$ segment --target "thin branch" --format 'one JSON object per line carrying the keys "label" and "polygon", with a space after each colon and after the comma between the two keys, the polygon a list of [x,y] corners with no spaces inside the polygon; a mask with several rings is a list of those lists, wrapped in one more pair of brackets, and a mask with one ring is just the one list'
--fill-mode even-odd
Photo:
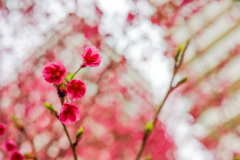
{"label": "thin branch", "polygon": [[34,156],[33,160],[34,158],[34,160],[38,160],[37,154],[34,144],[33,140],[29,137],[24,127],[23,129],[22,127],[21,131],[25,137],[31,144],[33,150]]}
{"label": "thin branch", "polygon": [[73,79],[76,74],[80,71],[81,67],[72,75],[72,78],[71,76],[70,81]]}
{"label": "thin branch", "polygon": [[33,140],[29,137],[26,131],[26,130],[23,125],[15,115],[12,115],[11,117],[13,121],[15,126],[24,136],[30,143],[32,147],[33,151],[34,157],[32,157],[32,159],[37,160],[38,160],[37,154],[34,144]]}
{"label": "thin branch", "polygon": [[[70,137],[70,135],[67,129],[66,125],[65,125],[62,123],[61,123],[64,129],[64,131],[66,134],[72,150],[74,156],[74,160],[77,160],[76,147],[77,142],[73,143]],[[58,119],[59,119],[58,113],[57,112],[51,104],[47,103],[45,103],[44,106],[51,111],[52,114]],[[62,105],[63,105],[63,98],[59,97],[61,101]]]}
{"label": "thin branch", "polygon": [[76,145],[73,144],[68,131],[66,126],[62,123],[63,127],[68,139],[71,146],[72,151],[74,156],[74,160],[77,160],[76,149]]}
{"label": "thin branch", "polygon": [[176,74],[178,70],[182,63],[184,56],[184,55],[189,44],[189,41],[187,41],[186,45],[182,51],[181,51],[180,55],[180,59],[177,61],[175,61],[175,65],[173,71],[173,75],[171,79],[170,85],[169,85],[167,93],[164,98],[162,102],[158,106],[157,104],[158,108],[157,111],[154,117],[151,125],[152,125],[150,129],[149,128],[145,128],[143,140],[140,148],[138,153],[136,157],[136,160],[139,160],[141,156],[146,145],[147,140],[149,136],[151,133],[151,132],[154,128],[158,118],[158,116],[162,108],[170,94],[172,90],[174,90],[176,86],[173,87],[173,82]]}
{"label": "thin branch", "polygon": [[[70,135],[67,129],[66,125],[65,125],[62,123],[61,123],[63,127],[69,141],[74,157],[74,160],[77,160],[76,147],[73,143],[70,137]],[[63,106],[63,102],[61,98],[60,99]],[[55,116],[58,118],[59,120],[59,116]]]}
{"label": "thin branch", "polygon": [[[72,141],[69,133],[67,129],[66,125],[65,125],[62,123],[61,123],[64,129],[64,131],[66,134],[72,150],[74,156],[74,160],[77,160],[76,147],[79,140],[80,139],[76,139],[76,141],[74,144]],[[57,84],[53,85],[56,87],[59,97],[60,100],[62,105],[63,105],[64,101],[64,97],[67,95],[64,93],[65,92],[61,90],[60,85],[55,85]],[[57,119],[59,119],[59,117],[53,106],[51,104],[45,103],[44,106],[50,110]],[[72,80],[77,73],[81,70],[81,66],[71,77],[70,80]]]}

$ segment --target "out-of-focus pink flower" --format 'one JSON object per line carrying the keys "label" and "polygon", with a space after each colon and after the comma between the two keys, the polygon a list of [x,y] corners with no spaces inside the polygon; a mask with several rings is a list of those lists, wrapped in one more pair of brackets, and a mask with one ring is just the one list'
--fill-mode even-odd
{"label": "out-of-focus pink flower", "polygon": [[127,21],[128,23],[132,23],[135,17],[136,16],[132,13],[130,11],[127,17]]}
{"label": "out-of-focus pink flower", "polygon": [[42,74],[45,80],[50,83],[54,83],[59,84],[64,80],[66,73],[66,69],[62,62],[60,61],[55,62],[57,63],[50,63],[46,64],[42,72]]}
{"label": "out-of-focus pink flower", "polygon": [[10,141],[6,141],[4,145],[4,148],[8,151],[14,151],[16,149],[16,145],[14,141],[12,140],[8,140]]}
{"label": "out-of-focus pink flower", "polygon": [[102,58],[100,54],[99,53],[98,49],[94,46],[90,46],[92,47],[86,47],[85,50],[84,54],[82,55],[83,59],[83,64],[80,66],[83,68],[87,66],[94,67],[100,66],[99,65],[101,62],[101,58]]}
{"label": "out-of-focus pink flower", "polygon": [[6,126],[2,123],[0,123],[0,136],[5,134],[6,128]]}
{"label": "out-of-focus pink flower", "polygon": [[24,156],[18,151],[16,151],[12,153],[10,159],[11,160],[24,160]]}
{"label": "out-of-focus pink flower", "polygon": [[59,115],[59,119],[63,124],[68,125],[75,123],[76,121],[80,119],[80,113],[78,109],[79,108],[74,105],[66,103],[64,103],[62,107]]}
{"label": "out-of-focus pink flower", "polygon": [[75,80],[71,80],[67,86],[66,89],[67,91],[67,95],[74,100],[78,100],[82,98],[85,95],[86,91],[86,87],[84,82],[83,81],[74,79]]}

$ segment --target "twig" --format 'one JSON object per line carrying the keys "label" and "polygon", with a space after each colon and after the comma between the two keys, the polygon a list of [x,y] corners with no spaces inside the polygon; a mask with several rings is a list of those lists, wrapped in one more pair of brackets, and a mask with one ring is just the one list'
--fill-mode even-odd
{"label": "twig", "polygon": [[169,85],[167,93],[164,98],[162,102],[158,106],[157,104],[158,108],[157,111],[155,115],[151,124],[150,123],[150,127],[146,127],[145,129],[143,138],[141,146],[138,153],[136,157],[136,160],[139,160],[146,144],[148,138],[151,133],[151,132],[154,128],[158,118],[158,116],[162,108],[170,94],[172,90],[176,88],[180,83],[173,87],[173,81],[178,70],[182,63],[184,56],[184,55],[189,44],[189,41],[187,41],[187,43],[183,50],[181,48],[181,53],[176,53],[178,54],[180,54],[175,57],[175,65],[173,71],[173,75],[171,79],[170,85]]}
{"label": "twig", "polygon": [[62,123],[63,127],[68,139],[71,146],[72,151],[74,156],[74,160],[77,160],[76,150],[76,146],[73,144],[68,131],[66,126]]}
{"label": "twig", "polygon": [[[64,131],[66,134],[72,150],[74,156],[74,160],[77,160],[76,147],[78,142],[77,140],[75,141],[77,142],[73,143],[70,137],[70,135],[67,129],[66,125],[65,125],[62,123],[61,123],[64,129]],[[51,111],[56,118],[59,119],[58,113],[57,112],[51,104],[47,103],[45,103],[44,106]],[[60,98],[62,104],[63,106],[63,101],[61,97]]]}
{"label": "twig", "polygon": [[70,80],[72,80],[77,73],[81,70],[81,67],[79,68],[78,69],[71,77]]}
{"label": "twig", "polygon": [[38,160],[37,152],[36,151],[33,140],[29,137],[23,125],[15,115],[12,115],[11,117],[13,121],[16,128],[21,132],[22,132],[25,137],[30,143],[32,147],[34,156],[32,157],[31,158],[35,160]]}
{"label": "twig", "polygon": [[38,160],[37,154],[34,144],[33,140],[29,137],[24,127],[23,129],[22,127],[21,131],[25,137],[31,144],[33,150],[34,156],[33,160],[34,158],[34,160]]}

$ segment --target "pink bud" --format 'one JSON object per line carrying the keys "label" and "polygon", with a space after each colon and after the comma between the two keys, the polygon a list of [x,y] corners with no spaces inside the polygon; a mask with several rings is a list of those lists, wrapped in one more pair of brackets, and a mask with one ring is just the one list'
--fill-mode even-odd
{"label": "pink bud", "polygon": [[102,58],[100,54],[99,53],[98,49],[94,46],[89,47],[85,48],[85,51],[83,55],[82,54],[83,60],[83,64],[80,66],[83,68],[87,66],[94,67],[98,67],[101,62],[101,58]]}

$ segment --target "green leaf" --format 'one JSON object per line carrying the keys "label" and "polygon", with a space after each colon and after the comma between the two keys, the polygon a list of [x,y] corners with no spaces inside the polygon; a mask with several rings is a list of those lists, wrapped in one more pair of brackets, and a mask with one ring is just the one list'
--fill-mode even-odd
{"label": "green leaf", "polygon": [[144,156],[144,160],[151,160],[152,157],[151,154],[148,154],[145,158]]}
{"label": "green leaf", "polygon": [[188,77],[186,77],[184,78],[177,83],[176,87],[188,81]]}
{"label": "green leaf", "polygon": [[153,128],[153,124],[152,121],[149,121],[145,126],[145,133],[150,133]]}
{"label": "green leaf", "polygon": [[240,156],[235,156],[233,160],[240,160]]}
{"label": "green leaf", "polygon": [[58,115],[57,111],[54,109],[53,105],[48,103],[49,102],[45,102],[44,105],[47,109],[49,109],[56,117]]}
{"label": "green leaf", "polygon": [[19,120],[15,115],[11,115],[11,119],[13,120],[14,124],[17,128],[21,130],[22,128],[23,130],[23,125],[21,124]]}
{"label": "green leaf", "polygon": [[78,141],[81,139],[83,132],[83,127],[82,126],[78,129],[76,137],[76,141],[75,145],[77,145]]}
{"label": "green leaf", "polygon": [[71,72],[71,74],[70,72],[67,76],[66,74],[66,78],[65,78],[68,83],[69,83],[71,78],[71,77],[75,74]]}
{"label": "green leaf", "polygon": [[82,126],[78,129],[77,134],[77,136],[81,136],[83,134],[83,130]]}
{"label": "green leaf", "polygon": [[18,119],[15,115],[11,115],[11,119],[13,120],[14,124],[17,124],[19,120]]}
{"label": "green leaf", "polygon": [[182,45],[179,45],[178,49],[177,47],[177,51],[174,58],[176,63],[177,61],[178,63],[178,60],[180,53],[182,50],[183,46]]}
{"label": "green leaf", "polygon": [[35,159],[37,157],[32,153],[25,153],[24,156],[26,159]]}

